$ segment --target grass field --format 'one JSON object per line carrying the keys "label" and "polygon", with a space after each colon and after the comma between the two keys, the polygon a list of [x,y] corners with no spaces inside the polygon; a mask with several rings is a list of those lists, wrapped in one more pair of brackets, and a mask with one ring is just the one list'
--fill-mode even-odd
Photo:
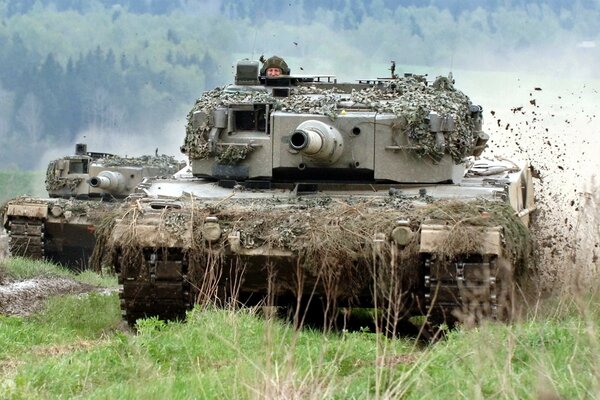
{"label": "grass field", "polygon": [[[522,321],[509,325],[492,323],[473,329],[458,328],[436,344],[423,345],[411,339],[388,339],[367,331],[326,333],[307,329],[296,331],[283,321],[263,318],[258,310],[196,309],[189,313],[187,322],[167,323],[152,319],[138,321],[136,333],[121,322],[117,294],[95,294],[57,297],[50,299],[44,312],[28,317],[0,316],[0,398],[119,398],[123,399],[262,398],[314,399],[329,398],[412,398],[416,399],[463,398],[595,398],[600,390],[599,298],[593,295],[549,300],[532,307]],[[24,278],[36,276],[69,276],[99,285],[114,286],[117,279],[87,273],[79,277],[48,263],[31,263],[18,259],[8,259],[3,267],[5,276]]]}

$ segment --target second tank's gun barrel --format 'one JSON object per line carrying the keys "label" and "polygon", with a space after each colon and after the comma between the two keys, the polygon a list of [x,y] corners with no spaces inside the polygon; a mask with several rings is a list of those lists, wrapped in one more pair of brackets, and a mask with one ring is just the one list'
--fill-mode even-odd
{"label": "second tank's gun barrel", "polygon": [[92,187],[106,190],[110,192],[117,193],[123,191],[125,187],[125,180],[122,174],[118,172],[112,171],[102,171],[96,176],[90,177],[88,180],[88,184]]}

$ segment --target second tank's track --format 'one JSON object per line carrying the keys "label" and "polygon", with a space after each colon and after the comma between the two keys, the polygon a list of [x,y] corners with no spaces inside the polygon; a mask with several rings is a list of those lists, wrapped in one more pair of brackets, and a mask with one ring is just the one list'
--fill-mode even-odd
{"label": "second tank's track", "polygon": [[163,320],[172,320],[185,318],[185,311],[190,309],[193,302],[193,297],[187,277],[187,263],[181,252],[173,249],[159,250],[144,250],[144,270],[135,274],[119,273],[119,294],[122,316],[130,325],[134,325],[136,321],[141,318],[155,316]]}
{"label": "second tank's track", "polygon": [[25,257],[33,259],[43,259],[45,255],[44,247],[45,239],[44,224],[42,220],[25,218],[20,218],[9,221],[8,229],[9,237],[9,249],[12,256],[16,256]]}
{"label": "second tank's track", "polygon": [[506,294],[512,284],[509,274],[505,274],[499,266],[495,256],[462,258],[449,263],[436,260],[430,257],[425,260],[425,274],[424,278],[425,296],[425,307],[430,320],[433,324],[446,323],[452,326],[455,322],[469,319],[474,322],[487,318],[505,320],[510,319],[510,297]]}

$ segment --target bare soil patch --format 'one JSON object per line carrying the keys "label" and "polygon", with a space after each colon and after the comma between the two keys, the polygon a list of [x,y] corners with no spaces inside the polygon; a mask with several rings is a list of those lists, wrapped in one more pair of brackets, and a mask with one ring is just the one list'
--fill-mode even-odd
{"label": "bare soil patch", "polygon": [[68,278],[56,277],[38,277],[20,281],[7,280],[0,285],[0,314],[26,316],[39,311],[43,309],[46,301],[49,297],[59,295],[87,293],[100,290],[100,288]]}

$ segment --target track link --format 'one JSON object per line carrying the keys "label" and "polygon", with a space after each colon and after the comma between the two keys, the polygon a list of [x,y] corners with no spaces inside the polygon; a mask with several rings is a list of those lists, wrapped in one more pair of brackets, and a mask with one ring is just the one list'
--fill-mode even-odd
{"label": "track link", "polygon": [[134,325],[137,319],[155,316],[163,320],[173,320],[185,318],[185,312],[191,308],[193,300],[187,275],[187,262],[179,251],[171,249],[165,250],[145,250],[143,270],[132,273],[119,273],[119,282],[120,286],[119,293],[122,316],[130,325]]}
{"label": "track link", "polygon": [[425,274],[424,279],[426,311],[430,321],[434,324],[445,323],[452,325],[458,321],[471,321],[476,322],[486,318],[506,320],[510,318],[510,303],[505,295],[507,285],[512,285],[512,281],[498,267],[495,257],[471,257],[456,260],[450,263],[446,263],[430,258],[425,260]]}
{"label": "track link", "polygon": [[44,250],[45,240],[44,224],[42,220],[25,218],[11,219],[8,224],[9,242],[9,249],[12,256],[16,256],[25,257],[33,259],[43,259],[45,254]]}

